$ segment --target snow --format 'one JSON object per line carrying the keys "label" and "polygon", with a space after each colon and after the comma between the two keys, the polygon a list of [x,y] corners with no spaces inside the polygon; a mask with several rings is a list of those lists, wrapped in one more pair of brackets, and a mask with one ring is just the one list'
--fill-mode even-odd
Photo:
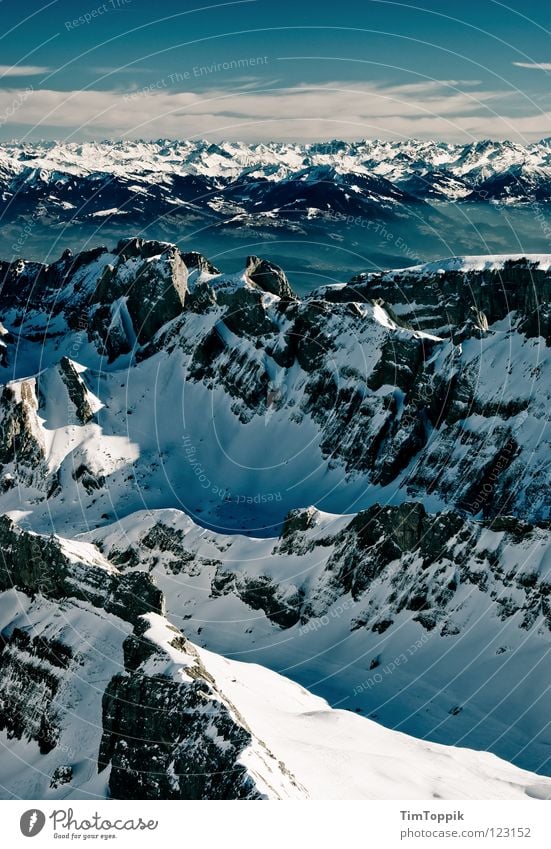
{"label": "snow", "polygon": [[[2,144],[0,151],[4,172],[15,185],[22,181],[29,185],[67,181],[69,177],[113,176],[124,181],[130,190],[139,193],[147,192],[149,186],[162,187],[170,192],[172,177],[189,175],[205,177],[222,191],[227,181],[248,180],[283,181],[287,179],[310,181],[316,180],[348,178],[351,192],[358,195],[363,180],[382,178],[399,187],[413,176],[424,178],[434,187],[436,196],[453,201],[466,197],[474,187],[493,177],[510,173],[530,184],[549,179],[551,152],[545,141],[524,146],[507,142],[486,142],[445,145],[439,142],[411,140],[392,142],[369,140],[323,144],[248,144],[233,142],[214,146],[206,140],[144,141],[69,143]],[[125,211],[114,208],[93,212],[93,217],[101,219]],[[307,213],[315,218],[320,210],[313,209]],[[515,198],[505,196],[505,202],[515,202]]]}
{"label": "snow", "polygon": [[[97,774],[97,758],[102,730],[102,697],[107,682],[123,668],[122,642],[132,627],[113,616],[99,612],[86,603],[62,603],[49,601],[40,595],[33,599],[13,589],[0,594],[0,630],[6,637],[17,627],[48,639],[59,639],[73,650],[78,665],[64,679],[58,695],[60,703],[59,718],[61,733],[56,747],[47,754],[41,754],[35,741],[8,739],[6,731],[0,732],[0,794],[2,798],[35,799],[86,798],[108,798],[109,769]],[[59,763],[72,765],[73,780],[71,785],[60,785],[57,789],[49,788],[50,778]]]}
{"label": "snow", "polygon": [[502,270],[506,262],[515,262],[526,260],[538,270],[547,271],[551,268],[551,254],[507,254],[505,255],[491,255],[451,257],[447,259],[434,261],[402,269],[398,272],[388,272],[391,277],[397,274],[405,276],[409,274],[423,277],[438,274],[442,274],[448,271],[459,271],[463,272],[474,271]]}
{"label": "snow", "polygon": [[304,789],[306,797],[316,799],[504,799],[528,799],[539,793],[551,798],[551,781],[518,769],[488,753],[428,743],[388,729],[349,711],[331,709],[328,704],[292,682],[258,665],[229,660],[202,649],[197,650],[207,670],[214,675],[217,686],[245,718],[257,737],[264,741],[277,760],[282,762]]}
{"label": "snow", "polygon": [[[73,561],[115,572],[106,558],[110,551],[141,543],[146,532],[159,521],[181,532],[192,564],[173,568],[171,551],[153,554],[147,564],[167,596],[169,621],[211,649],[285,672],[317,693],[316,697],[265,668],[202,654],[205,664],[217,670],[218,684],[240,711],[253,717],[255,733],[286,763],[306,795],[327,798],[336,792],[363,799],[379,792],[418,797],[466,792],[498,798],[537,796],[547,784],[483,753],[448,750],[392,732],[355,713],[375,714],[380,721],[417,735],[482,748],[491,744],[505,756],[543,769],[549,746],[547,701],[536,699],[527,707],[526,693],[539,687],[549,645],[539,618],[528,635],[521,626],[522,611],[497,624],[495,599],[475,587],[462,587],[452,616],[459,632],[424,643],[403,668],[384,677],[376,692],[365,685],[374,657],[387,664],[427,633],[404,610],[383,636],[353,625],[364,605],[347,594],[331,601],[331,576],[325,573],[336,543],[316,546],[318,539],[342,532],[353,512],[376,503],[398,503],[412,497],[406,486],[412,467],[388,487],[372,486],[364,473],[349,473],[337,462],[328,463],[320,450],[320,428],[309,414],[299,415],[306,377],[297,364],[286,370],[249,338],[236,336],[224,325],[222,309],[204,315],[184,314],[169,328],[179,342],[135,364],[130,357],[108,365],[86,339],[71,356],[74,335],[19,345],[11,386],[20,401],[24,381],[32,436],[43,446],[49,473],[60,473],[62,496],[46,500],[29,484],[1,493],[1,510],[45,533],[52,529],[73,538],[61,540],[62,550]],[[481,438],[480,464],[491,458],[502,404],[526,401],[527,411],[507,418],[519,444],[532,455],[533,478],[545,482],[549,442],[545,437],[549,403],[547,380],[550,352],[541,342],[511,331],[510,319],[502,320],[480,339],[466,340],[460,348],[443,341],[433,355],[446,375],[476,373],[476,401],[498,406],[493,418],[469,410],[462,423],[463,431]],[[335,313],[324,320],[323,330],[335,348],[331,364],[339,387],[349,387],[374,401],[373,432],[384,425],[385,404],[404,402],[390,383],[371,391],[367,384],[387,339],[440,338],[398,327],[382,305],[360,304],[352,325]],[[209,388],[187,379],[194,341],[216,325],[231,351],[224,366],[243,355],[246,367],[263,368],[287,407],[272,406],[245,421],[238,420],[240,399],[231,399],[219,384]],[[240,577],[272,579],[284,602],[300,588],[313,596],[315,626],[282,630],[232,592],[214,597],[211,582],[217,568]],[[171,645],[174,633],[161,617],[150,617],[150,636],[167,653],[167,662],[152,661],[147,671],[186,679],[194,649],[184,655]],[[547,543],[539,538],[528,547],[512,546],[503,554],[504,573],[547,577],[550,564]],[[277,550],[275,533],[288,509],[312,505],[313,528],[302,548],[287,555]],[[74,408],[55,362],[67,354],[83,381],[95,419],[83,425],[75,421]],[[483,257],[455,257],[405,270],[419,277],[452,269],[460,271],[495,269],[519,255]],[[461,439],[448,445],[444,426],[431,432],[427,451],[445,451],[448,467],[441,478],[453,487],[467,447]],[[474,552],[473,573],[485,574],[487,556],[502,542],[502,535],[487,532]],[[244,273],[207,276],[214,288],[233,290],[251,285]],[[106,479],[106,486],[88,493],[73,478],[80,465]],[[79,277],[88,294],[113,255],[105,254]],[[124,297],[113,303],[113,321],[119,317],[132,346],[136,341]],[[289,327],[277,311],[277,296],[262,295],[262,307],[283,335]],[[247,753],[248,765],[262,776],[265,763],[257,750]],[[373,603],[384,603],[389,587],[373,580]],[[529,255],[540,270],[551,268],[551,255]],[[93,646],[93,612],[80,614]],[[44,315],[26,317],[25,330],[44,325]],[[446,506],[435,494],[424,499],[429,510]],[[60,314],[50,326],[61,333],[67,330]],[[131,280],[134,267],[130,260],[120,278]],[[332,710],[319,694],[335,705],[346,704],[352,710]],[[100,633],[107,652],[115,637]],[[522,602],[518,588],[512,588],[514,602]],[[28,752],[24,744],[14,744],[14,752]],[[545,498],[544,484],[532,503]],[[2,317],[13,328],[15,315]],[[13,597],[5,600],[13,617]],[[413,561],[412,576],[423,564]],[[101,541],[103,554],[91,543]],[[462,714],[449,713],[461,704]]]}
{"label": "snow", "polygon": [[121,215],[128,214],[128,211],[120,210],[116,207],[114,207],[109,209],[98,211],[91,213],[91,217],[96,218],[108,217],[114,215]]}
{"label": "snow", "polygon": [[[184,650],[174,639],[180,635],[162,616],[146,614],[146,636],[161,650],[144,662],[142,670],[145,675],[169,677],[185,685],[206,672],[215,689],[212,698],[224,700],[236,721],[245,724],[253,739],[239,758],[265,797],[275,799],[464,799],[507,799],[550,798],[551,780],[523,771],[487,753],[429,743],[384,728],[350,711],[334,710],[324,701],[280,675],[255,664],[233,661],[187,642]],[[0,595],[0,630],[8,638],[15,627],[31,629],[33,636],[60,640],[73,650],[77,666],[67,672],[11,647],[13,655],[61,680],[57,697],[59,738],[55,749],[41,755],[35,741],[8,739],[5,731],[0,734],[0,794],[6,798],[78,799],[108,798],[109,769],[97,773],[97,757],[101,733],[101,696],[108,681],[122,670],[122,643],[130,630],[130,625],[83,602],[55,603],[40,596],[33,599],[14,589]],[[50,776],[61,763],[72,768],[71,784],[50,788]],[[203,730],[222,748],[226,743],[207,724]]]}

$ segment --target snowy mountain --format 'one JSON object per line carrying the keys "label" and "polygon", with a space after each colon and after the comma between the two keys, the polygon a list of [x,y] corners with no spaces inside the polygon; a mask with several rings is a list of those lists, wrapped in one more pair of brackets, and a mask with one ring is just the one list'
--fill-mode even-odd
{"label": "snowy mountain", "polygon": [[[207,798],[215,792],[208,775],[221,770],[230,777],[217,792],[232,797],[462,796],[458,781],[477,797],[547,796],[548,780],[517,771],[549,774],[549,694],[544,673],[551,629],[548,462],[550,385],[547,362],[551,340],[551,255],[460,256],[396,271],[367,272],[299,298],[281,267],[249,255],[238,273],[225,274],[205,257],[165,242],[125,239],[111,249],[99,247],[46,264],[22,260],[1,263],[0,472],[3,637],[0,720],[13,761],[5,783],[41,797],[68,780],[61,794]],[[150,748],[132,743],[144,720],[136,704],[151,707]],[[87,726],[84,760],[74,761],[80,721]],[[293,162],[290,147],[272,146],[268,153]],[[158,762],[158,773],[143,772],[144,758]],[[441,745],[493,751],[484,756]],[[321,737],[336,741],[312,748],[308,741]],[[65,704],[82,720],[64,718]]]}
{"label": "snowy mountain", "polygon": [[65,249],[81,252],[139,234],[146,239],[175,243],[184,252],[198,250],[228,271],[237,272],[245,254],[259,254],[293,273],[296,293],[304,294],[326,282],[339,282],[362,270],[405,267],[440,256],[481,254],[540,253],[548,249],[551,215],[549,200],[551,146],[547,140],[524,147],[506,142],[481,142],[464,146],[411,140],[400,142],[359,141],[312,144],[247,144],[160,140],[155,142],[33,143],[0,145],[0,257],[10,261],[26,258],[52,263]]}
{"label": "snowy mountain", "polygon": [[409,208],[427,200],[497,202],[516,204],[549,200],[551,173],[551,149],[546,140],[523,147],[515,143],[486,141],[462,145],[427,142],[338,141],[304,145],[279,143],[248,145],[231,141],[218,145],[202,141],[135,142],[3,144],[0,148],[0,182],[4,222],[32,212],[40,203],[43,215],[62,222],[125,218],[125,223],[148,219],[150,215],[206,216],[223,221],[239,216],[275,215],[279,219],[292,218],[304,210],[319,215],[343,213],[347,215],[407,214]]}
{"label": "snowy mountain", "polygon": [[[0,531],[4,556],[0,610],[3,644],[0,660],[0,721],[3,750],[1,773],[2,798],[95,798],[168,799],[447,798],[550,799],[551,781],[507,764],[492,755],[419,741],[346,711],[335,710],[291,681],[256,665],[228,660],[192,644],[162,614],[164,600],[145,571],[123,575],[86,544],[28,534],[2,518]],[[28,569],[29,551],[33,558],[33,569]]]}
{"label": "snowy mountain", "polygon": [[[74,256],[68,253],[51,265],[20,262],[0,265],[4,357],[2,401],[4,472],[38,498],[28,520],[72,526],[82,521],[99,522],[104,514],[121,516],[143,507],[182,507],[204,525],[265,535],[277,530],[289,509],[312,505],[334,513],[356,512],[371,505],[421,499],[431,511],[453,507],[476,517],[511,513],[530,522],[549,519],[546,455],[550,321],[549,257],[468,259],[379,274],[360,275],[345,285],[327,286],[299,300],[282,271],[272,264],[249,256],[241,273],[225,275],[198,254],[183,254],[171,244],[130,240],[110,250],[99,248]],[[17,509],[22,490],[11,485],[0,499],[5,510]],[[170,397],[171,415],[166,415],[166,397]],[[126,484],[131,473],[136,487]]]}

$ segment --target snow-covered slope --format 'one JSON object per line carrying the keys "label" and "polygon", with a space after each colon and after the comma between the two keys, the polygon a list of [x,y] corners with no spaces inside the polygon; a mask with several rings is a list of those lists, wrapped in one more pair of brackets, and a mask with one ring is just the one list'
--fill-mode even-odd
{"label": "snow-covered slope", "polygon": [[305,790],[309,799],[426,799],[437,798],[460,799],[550,798],[551,781],[513,767],[488,753],[427,743],[385,728],[350,711],[331,709],[324,700],[317,698],[288,680],[256,664],[233,661],[200,649],[200,656],[222,690],[278,759],[282,761]]}
{"label": "snow-covered slope", "polygon": [[[326,703],[285,678],[256,665],[232,661],[194,646],[162,616],[163,601],[145,572],[135,572],[131,581],[106,564],[85,545],[30,537],[3,521],[0,531],[11,578],[20,586],[0,593],[0,625],[4,642],[0,660],[0,726],[1,730],[0,793],[1,798],[245,798],[298,799],[443,798],[542,799],[551,797],[551,780],[514,767],[490,754],[426,743],[384,728],[351,712],[331,709]],[[61,588],[41,582],[41,569],[54,557],[74,591],[60,597]],[[25,546],[35,545],[35,574],[26,571]],[[131,602],[138,592],[141,602]]]}
{"label": "snow-covered slope", "polygon": [[[171,243],[132,239],[44,264],[22,260],[1,264],[0,512],[34,533],[19,543],[9,522],[3,552],[15,557],[21,577],[14,581],[12,561],[5,576],[4,591],[48,595],[47,632],[56,631],[55,612],[69,596],[128,623],[117,586],[155,601],[139,613],[164,614],[198,646],[282,672],[329,701],[365,715],[327,720],[341,726],[372,719],[430,741],[488,750],[535,772],[549,773],[548,695],[544,671],[549,647],[549,498],[548,472],[551,318],[551,256],[456,257],[399,271],[366,273],[299,299],[282,269],[255,256],[246,257],[238,273],[226,274],[196,252],[183,253]],[[143,621],[123,652],[125,674],[109,673],[111,688],[99,746],[116,793],[191,793],[167,778],[161,786],[140,785],[140,751],[126,759],[116,745],[116,722],[127,723],[129,741],[140,719],[132,712],[120,718],[116,700],[131,703],[136,673],[170,678],[169,712],[189,699],[165,654],[150,664],[138,645],[145,633]],[[225,726],[230,712],[231,759],[241,758],[244,728],[226,701],[215,719]],[[246,771],[227,792],[263,795],[267,784]],[[296,786],[277,772],[277,793],[311,792],[297,761]],[[162,753],[167,770],[180,756],[180,729],[169,728],[170,749]],[[18,729],[22,704],[14,701],[5,728]],[[105,781],[86,771],[92,792],[105,792]],[[96,612],[85,609],[83,630],[90,634]],[[16,636],[13,652],[29,651],[27,637]],[[45,739],[52,743],[58,726],[52,717]],[[149,574],[154,575],[165,601],[151,588]],[[305,740],[319,726],[305,723]],[[47,541],[52,530],[65,541]],[[108,620],[105,641],[114,640]],[[353,785],[367,795],[370,784]]]}
{"label": "snow-covered slope", "polygon": [[551,394],[547,366],[551,328],[549,256],[456,259],[400,271],[356,276],[348,285],[326,287],[301,300],[295,297],[281,269],[250,256],[242,273],[226,276],[196,254],[183,254],[168,243],[133,241],[64,258],[49,266],[21,262],[0,267],[5,286],[0,297],[4,334],[3,399],[0,405],[4,482],[0,505],[4,511],[19,510],[22,493],[12,482],[27,486],[33,502],[28,519],[39,528],[85,528],[142,508],[181,507],[202,524],[260,535],[276,532],[289,509],[313,505],[334,513],[356,512],[376,502],[397,504],[414,497],[432,510],[453,506],[474,516],[510,513],[533,522],[549,518],[549,493],[546,474],[547,417]]}
{"label": "snow-covered slope", "polygon": [[97,543],[106,557],[125,570],[148,567],[166,596],[168,617],[198,643],[230,656],[264,664],[287,674],[331,701],[418,736],[490,750],[530,768],[548,772],[548,714],[551,706],[543,674],[549,649],[551,621],[548,608],[550,531],[535,528],[508,517],[488,523],[469,522],[453,511],[430,516],[416,503],[394,508],[375,507],[354,516],[338,516],[311,510],[297,512],[287,519],[281,538],[261,540],[206,531],[177,510],[141,512],[86,537]]}

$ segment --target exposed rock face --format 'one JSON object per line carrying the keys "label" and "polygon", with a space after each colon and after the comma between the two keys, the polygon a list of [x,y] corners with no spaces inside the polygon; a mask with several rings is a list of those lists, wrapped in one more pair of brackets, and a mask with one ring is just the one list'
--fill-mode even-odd
{"label": "exposed rock face", "polygon": [[93,412],[90,406],[87,390],[85,385],[71,362],[67,357],[63,357],[60,362],[60,371],[62,379],[66,386],[69,396],[75,407],[76,414],[79,422],[85,424],[93,418]]}
{"label": "exposed rock face", "polygon": [[[217,640],[210,611],[236,607],[238,624],[226,624],[236,652],[250,649],[243,632],[282,669],[289,664],[273,635],[328,633],[321,645],[304,648],[303,657],[327,653],[338,677],[352,667],[357,678],[384,663],[388,645],[399,654],[420,639],[443,640],[456,660],[474,622],[485,621],[477,639],[492,647],[490,665],[529,635],[532,652],[547,645],[550,630],[548,445],[550,275],[542,263],[506,260],[497,268],[430,267],[356,278],[348,284],[295,299],[282,270],[253,256],[242,273],[224,276],[201,255],[182,255],[174,246],[136,239],[75,257],[67,254],[50,266],[22,261],[2,269],[13,290],[2,289],[0,304],[12,338],[26,358],[9,359],[0,401],[0,511],[18,516],[23,508],[32,528],[64,527],[78,549],[83,529],[102,547],[80,555],[58,538],[25,532],[5,516],[0,517],[0,589],[84,618],[109,631],[113,619],[122,631],[112,644],[125,663],[109,670],[100,765],[111,764],[111,792],[146,798],[252,797],[261,793],[243,764],[253,736],[194,659],[174,661],[173,652],[194,655],[180,634],[161,644],[141,617],[163,616],[167,593],[170,614],[187,620],[192,639]],[[49,622],[40,644],[26,640],[19,623],[10,620],[3,659],[10,689],[0,693],[1,719],[9,733],[41,742],[61,756],[47,767],[52,786],[78,780],[78,767],[60,754],[64,730],[52,706],[79,657],[74,645]],[[501,741],[506,709],[472,699],[472,707],[446,702],[446,673],[435,648],[434,723],[412,727],[421,736],[454,720],[462,735],[496,719],[488,734]],[[67,664],[38,679],[16,671],[14,658],[24,654],[23,671],[60,642],[68,647]],[[245,531],[251,539],[203,530],[176,517],[156,518],[156,509],[182,505],[206,527]],[[411,678],[395,711],[404,721],[418,709],[406,696],[425,699]],[[23,717],[26,699],[43,706],[46,730]],[[147,707],[147,744],[135,745],[143,718],[134,703]],[[144,509],[126,534],[109,524]],[[339,651],[351,641],[360,659],[349,665]],[[234,781],[215,785],[211,773],[228,770]],[[141,772],[148,759],[159,764],[159,777]],[[303,662],[308,684],[319,680],[319,671]],[[529,731],[522,723],[515,744],[522,751]],[[360,709],[378,710],[366,697]],[[325,514],[304,505],[322,504]]]}
{"label": "exposed rock face", "polygon": [[[0,297],[0,305],[29,303],[29,310],[8,331],[26,345],[58,345],[58,329],[50,330],[40,309],[52,310],[75,334],[74,350],[98,370],[102,364],[84,343],[86,338],[115,370],[118,358],[134,356],[136,383],[151,384],[147,363],[160,354],[173,374],[181,366],[209,410],[220,389],[225,395],[225,404],[241,424],[291,429],[296,423],[315,428],[308,471],[323,467],[339,470],[343,483],[363,478],[365,485],[392,486],[416,500],[435,499],[438,507],[454,506],[473,515],[496,516],[504,512],[538,521],[548,520],[550,505],[543,455],[546,399],[551,397],[544,366],[548,357],[546,325],[551,285],[546,265],[527,258],[485,263],[454,260],[383,274],[360,275],[345,286],[326,287],[301,300],[294,298],[282,269],[256,257],[248,257],[244,274],[223,275],[200,254],[182,254],[172,245],[135,239],[121,242],[111,253],[104,249],[62,258],[50,266],[24,262],[5,271],[18,279],[10,301],[6,286]],[[32,378],[4,389],[4,428],[0,442],[0,460],[13,480],[36,484],[50,500],[60,495],[54,462],[46,473],[40,462],[51,439],[39,420],[39,399]],[[61,373],[80,424],[94,423],[82,376],[66,356],[61,359]],[[86,457],[78,457],[69,474],[92,498],[95,489],[114,483]],[[170,392],[180,392],[181,384],[175,377]],[[301,498],[286,509],[309,503]],[[98,398],[105,411],[109,399]]]}
{"label": "exposed rock face", "polygon": [[[421,735],[430,734],[434,723],[451,733],[481,742],[493,727],[507,728],[511,720],[511,681],[527,673],[532,694],[540,694],[538,667],[551,640],[551,575],[547,561],[551,540],[549,528],[537,527],[508,515],[478,523],[453,510],[431,515],[420,503],[409,502],[396,506],[375,505],[351,517],[330,517],[311,508],[288,515],[280,539],[250,540],[203,530],[175,511],[163,511],[160,517],[144,515],[93,535],[108,558],[130,573],[136,565],[150,569],[161,586],[169,588],[168,609],[185,618],[191,637],[217,649],[228,645],[260,661],[267,656],[279,667],[299,662],[302,680],[316,686],[321,671],[316,661],[309,672],[307,657],[330,659],[330,693],[339,679],[345,704]],[[537,717],[525,715],[514,722],[514,739],[526,736],[525,767],[544,755],[546,711]],[[499,754],[516,757],[504,735],[494,749]],[[543,736],[541,748],[527,741],[536,731]],[[224,637],[217,636],[221,609],[225,618]],[[430,693],[430,711],[416,709],[420,701],[423,706]],[[482,685],[491,674],[492,689]]]}
{"label": "exposed rock face", "polygon": [[[415,618],[429,631],[438,623],[452,622],[455,612],[464,609],[463,587],[474,584],[489,592],[492,586],[495,598],[505,598],[514,587],[515,601],[507,615],[518,615],[519,628],[531,629],[538,618],[551,632],[550,576],[540,559],[551,540],[549,529],[536,528],[513,517],[502,516],[482,524],[468,521],[463,514],[450,511],[431,516],[420,503],[408,502],[395,507],[374,506],[358,514],[338,532],[319,532],[319,514],[312,509],[289,514],[278,542],[269,550],[274,563],[271,575],[254,574],[245,564],[238,569],[222,561],[223,552],[230,539],[212,535],[212,543],[220,559],[200,555],[197,550],[202,540],[159,522],[149,527],[129,548],[120,548],[112,538],[105,551],[111,561],[124,568],[131,568],[138,562],[162,573],[209,576],[212,597],[235,595],[254,610],[262,610],[268,619],[283,629],[325,614],[340,597],[349,593],[368,612],[355,623],[379,631],[378,610],[386,610],[387,627],[393,623],[392,615],[407,609],[424,613]],[[304,578],[278,579],[277,575],[289,572],[289,561],[305,563],[295,570]],[[502,562],[519,563],[504,573]],[[305,565],[311,560],[317,565],[314,571]]]}
{"label": "exposed rock face", "polygon": [[264,307],[261,293],[252,289],[241,288],[235,291],[226,292],[222,290],[217,293],[217,303],[226,308],[224,314],[224,324],[233,333],[240,337],[247,336],[256,340],[258,334],[271,334],[277,331],[277,326],[271,320]]}
{"label": "exposed rock face", "polygon": [[251,735],[232,715],[209,680],[209,676],[190,644],[174,628],[168,648],[180,653],[187,664],[180,675],[174,675],[170,656],[147,638],[148,622],[143,620],[124,644],[126,672],[111,679],[103,698],[103,734],[99,756],[99,770],[112,763],[109,785],[113,798],[142,799],[253,799],[260,795],[244,766],[238,764],[239,755],[251,742]]}
{"label": "exposed rock face", "polygon": [[[332,301],[348,300],[353,297],[359,301],[380,298],[392,305],[400,305],[400,320],[414,327],[443,335],[455,334],[469,321],[483,331],[512,312],[521,314],[537,326],[537,315],[551,299],[551,275],[526,258],[504,261],[502,268],[473,271],[438,269],[438,263],[427,264],[414,273],[408,271],[366,274],[353,278],[345,289],[324,289],[324,297]],[[423,311],[418,309],[418,292],[422,292]]]}
{"label": "exposed rock face", "polygon": [[187,290],[187,269],[179,253],[175,248],[168,252],[162,274],[151,264],[142,266],[136,276],[136,281],[128,295],[128,309],[140,341],[148,341],[166,323],[180,314]]}
{"label": "exposed rock face", "polygon": [[163,597],[161,592],[154,584],[149,574],[141,571],[121,576],[104,561],[100,565],[86,564],[71,560],[56,537],[49,538],[22,530],[6,516],[0,516],[0,545],[2,552],[0,563],[0,589],[5,590],[16,588],[33,595],[40,593],[51,599],[62,600],[68,596],[91,602],[126,621],[133,623],[144,613],[150,611],[161,613],[163,608]]}
{"label": "exposed rock face", "polygon": [[173,246],[161,243],[144,242],[140,239],[119,245],[117,249],[118,257],[116,264],[106,266],[95,294],[101,304],[110,304],[118,298],[124,298],[133,328],[140,342],[148,342],[161,327],[181,313],[187,291],[187,269],[179,251]]}
{"label": "exposed rock face", "polygon": [[[253,737],[242,717],[219,691],[191,643],[160,615],[164,606],[163,595],[146,572],[117,573],[98,553],[87,561],[72,547],[68,556],[60,539],[48,539],[18,529],[4,516],[0,520],[0,544],[2,551],[2,590],[9,590],[16,611],[11,621],[3,621],[0,648],[0,730],[7,730],[8,737],[34,742],[47,761],[38,769],[45,782],[41,794],[82,782],[82,761],[98,759],[98,780],[106,766],[111,763],[108,786],[111,798],[144,799],[256,799],[264,796],[265,788],[240,760],[244,751],[254,743],[267,765],[267,774],[276,775],[281,769],[266,747]],[[109,669],[115,667],[118,651],[124,656],[124,669],[109,677]],[[16,624],[25,607],[24,630]],[[289,782],[289,775],[281,770],[280,781]],[[102,715],[94,715],[102,698]]]}
{"label": "exposed rock face", "polygon": [[190,271],[195,270],[201,273],[205,272],[211,275],[216,275],[220,274],[219,269],[209,260],[201,254],[195,251],[182,253],[182,259],[186,266]]}
{"label": "exposed rock face", "polygon": [[0,399],[0,468],[6,466],[15,472],[23,481],[33,481],[44,472],[44,444],[35,425],[35,419],[38,406],[34,380],[30,380],[13,387],[4,386]]}
{"label": "exposed rock face", "polygon": [[[181,254],[175,246],[165,243],[135,239],[119,243],[112,254],[105,247],[84,252],[75,257],[66,254],[54,264],[29,263],[3,264],[0,271],[5,284],[0,293],[0,304],[18,305],[25,310],[27,320],[31,311],[49,311],[55,315],[62,313],[70,328],[87,330],[90,339],[104,342],[109,357],[119,356],[132,341],[129,336],[137,337],[140,343],[148,342],[160,327],[180,314],[186,297],[188,272]],[[124,315],[121,316],[121,302],[128,315],[129,328],[124,326]],[[46,340],[50,332],[46,327],[42,338]]]}
{"label": "exposed rock face", "polygon": [[16,587],[32,593],[42,592],[54,598],[60,599],[69,593],[69,582],[68,563],[56,542],[41,536],[21,531],[7,516],[0,516],[0,545],[2,552],[0,563],[0,586],[3,591]]}
{"label": "exposed rock face", "polygon": [[246,273],[250,280],[265,291],[276,295],[281,298],[287,299],[291,299],[295,297],[290,285],[283,270],[278,266],[268,261],[259,258],[255,256],[248,256],[246,262]]}
{"label": "exposed rock face", "polygon": [[13,341],[13,339],[10,333],[4,327],[0,321],[0,367],[7,367],[9,361],[8,350],[8,344]]}
{"label": "exposed rock face", "polygon": [[50,640],[32,635],[15,627],[8,639],[2,643],[0,657],[0,730],[7,730],[9,737],[30,739],[37,742],[41,753],[45,754],[55,748],[60,734],[60,717],[55,702],[61,683],[72,660],[72,650],[58,640]]}

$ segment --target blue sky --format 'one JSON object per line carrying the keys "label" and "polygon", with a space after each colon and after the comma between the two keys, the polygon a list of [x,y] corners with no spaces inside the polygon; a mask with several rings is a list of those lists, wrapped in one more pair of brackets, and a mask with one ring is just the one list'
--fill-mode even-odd
{"label": "blue sky", "polygon": [[246,0],[224,3],[129,0],[53,0],[47,2],[3,0],[0,4],[0,139],[5,140],[189,137],[193,138],[302,141],[337,138],[436,138],[463,142],[489,137],[529,142],[551,134],[551,5],[541,0],[503,3],[489,0],[397,2],[336,0],[331,3],[309,0]]}

